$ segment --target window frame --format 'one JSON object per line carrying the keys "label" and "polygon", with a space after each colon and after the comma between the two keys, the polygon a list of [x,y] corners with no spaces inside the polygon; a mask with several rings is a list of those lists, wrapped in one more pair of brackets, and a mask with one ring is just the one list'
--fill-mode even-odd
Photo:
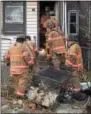
{"label": "window frame", "polygon": [[[23,27],[23,31],[22,32],[12,31],[9,32],[5,30],[5,23],[6,25],[5,20],[5,12],[6,2],[8,1],[4,1],[3,4],[3,31],[2,31],[4,35],[13,35],[26,34],[26,2],[24,1],[9,1],[12,2],[23,2],[23,25],[22,23]],[[11,24],[14,25],[14,24],[15,23]]]}
{"label": "window frame", "polygon": [[[73,36],[77,36],[79,33],[79,10],[69,10],[68,13],[68,34]],[[76,33],[70,33],[70,23],[71,25],[70,21],[71,13],[75,13],[76,15]]]}
{"label": "window frame", "polygon": [[91,35],[91,10],[90,8],[89,15],[89,24],[90,22],[89,27],[89,32]]}

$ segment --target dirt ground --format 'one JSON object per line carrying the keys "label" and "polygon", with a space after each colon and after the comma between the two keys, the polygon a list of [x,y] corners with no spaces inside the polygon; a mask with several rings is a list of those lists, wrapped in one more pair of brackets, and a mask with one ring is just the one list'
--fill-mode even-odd
{"label": "dirt ground", "polygon": [[2,113],[49,113],[47,112],[51,113],[55,112],[56,113],[81,113],[85,111],[84,109],[86,102],[87,101],[82,101],[80,102],[76,101],[64,104],[61,104],[57,106],[58,107],[54,109],[56,110],[51,111],[53,110],[47,110],[43,108],[36,108],[35,110],[31,110],[31,109],[23,105],[16,105],[14,104],[14,100],[9,100],[5,99],[5,97],[0,98],[2,99],[1,105],[2,105],[1,109]]}
{"label": "dirt ground", "polygon": [[[5,89],[7,90],[2,89],[1,92],[3,93],[1,99],[1,109],[2,113],[18,113],[16,112],[20,113],[18,112],[28,113],[32,112],[33,113],[30,109],[22,106],[20,108],[19,106],[17,107],[18,106],[12,107],[11,104],[13,104],[8,101],[14,102],[12,101],[14,100],[9,99],[11,100],[6,99],[9,97],[8,94],[7,88]],[[80,102],[76,102],[78,101],[74,102],[76,103],[72,102],[68,104],[60,104],[55,110],[56,113],[79,113],[83,112],[85,108],[84,107],[84,103],[85,105],[86,101]],[[2,73],[1,79],[2,83],[2,87],[5,86],[3,87],[8,87],[7,86],[9,83],[9,78],[10,80],[9,76],[10,78],[9,73],[9,68],[4,65],[2,65],[2,71],[1,75]],[[91,71],[89,71],[85,73],[88,77],[88,78],[91,82]],[[38,109],[34,111],[34,113],[37,112],[38,113],[42,113],[46,111],[44,109],[40,110],[39,111]],[[12,92],[10,89],[11,93],[12,93]]]}

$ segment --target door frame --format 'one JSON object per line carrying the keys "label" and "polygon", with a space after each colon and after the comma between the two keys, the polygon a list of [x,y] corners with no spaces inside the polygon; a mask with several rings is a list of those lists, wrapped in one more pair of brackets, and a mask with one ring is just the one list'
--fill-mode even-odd
{"label": "door frame", "polygon": [[[40,2],[42,1],[37,1],[37,11],[38,9],[37,14],[37,42],[38,50],[40,47],[40,22],[39,24],[40,20]],[[60,6],[59,2],[61,1],[55,1],[55,14],[56,12],[55,17],[60,23],[60,19],[59,14],[60,14],[59,9],[59,4]],[[47,2],[47,1],[46,0],[46,2]],[[51,0],[51,2],[52,2],[52,1]]]}

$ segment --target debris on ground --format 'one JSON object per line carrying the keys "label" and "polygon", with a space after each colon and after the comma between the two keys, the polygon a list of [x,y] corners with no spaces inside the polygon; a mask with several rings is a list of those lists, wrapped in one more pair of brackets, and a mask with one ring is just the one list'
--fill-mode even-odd
{"label": "debris on ground", "polygon": [[[41,89],[40,90],[37,86],[35,90],[35,87],[30,87],[33,89],[30,89],[28,93],[29,93],[28,98],[30,100],[26,101],[28,100],[24,100],[18,99],[18,100],[13,97],[13,93],[14,93],[12,88],[10,87],[8,87],[5,89],[2,88],[1,106],[2,104],[1,109],[2,113],[55,113],[53,112],[58,113],[82,113],[86,111],[87,109],[87,112],[91,112],[91,104],[86,106],[86,101],[82,102],[83,101],[76,102],[78,101],[72,101],[67,104],[68,103],[60,103],[60,105],[58,104],[56,108],[53,108],[56,110],[51,110],[48,108],[46,107],[51,107],[53,103],[54,104],[57,104],[53,101],[56,101],[57,93],[53,91],[44,91],[48,88],[45,87],[45,90]],[[81,85],[84,89],[85,86],[87,89],[87,85],[90,85],[85,83],[86,84],[81,83]],[[37,102],[33,102],[33,99],[36,99]],[[55,86],[55,83],[52,83],[53,87]],[[91,74],[89,74],[90,80],[91,78]],[[41,105],[37,104],[40,102]],[[49,83],[51,82],[45,81]],[[52,75],[48,76],[51,77],[51,76]],[[37,95],[37,99],[36,97]],[[41,88],[41,85],[40,86]]]}
{"label": "debris on ground", "polygon": [[[1,109],[2,113],[39,113],[37,112],[42,113],[51,113],[49,112],[53,113],[51,112],[60,113],[71,113],[69,112],[74,113],[81,113],[86,111],[87,110],[83,111],[85,108],[86,107],[82,107],[86,104],[86,101],[82,102],[82,101],[77,102],[76,100],[69,103],[70,104],[64,103],[65,104],[61,103],[59,103],[61,104],[57,106],[53,112],[53,110],[49,110],[49,109],[40,105],[40,106],[34,102],[31,102],[31,100],[26,100],[22,101],[21,99],[16,100],[18,99],[12,99],[14,98],[10,99],[7,99],[6,101],[6,99],[2,97],[2,105]],[[87,109],[89,112],[91,108],[90,109],[90,105],[89,106],[88,104]],[[45,91],[41,91],[41,95],[43,95],[43,92]],[[53,95],[52,98],[54,98]],[[51,94],[52,96],[52,93]],[[50,94],[49,95],[50,97]]]}
{"label": "debris on ground", "polygon": [[46,89],[46,91],[43,89],[38,88],[34,87],[31,87],[29,91],[28,98],[30,100],[36,102],[36,103],[42,105],[40,106],[50,107],[54,104],[56,103],[56,99],[58,95],[59,94],[55,91],[47,91]]}

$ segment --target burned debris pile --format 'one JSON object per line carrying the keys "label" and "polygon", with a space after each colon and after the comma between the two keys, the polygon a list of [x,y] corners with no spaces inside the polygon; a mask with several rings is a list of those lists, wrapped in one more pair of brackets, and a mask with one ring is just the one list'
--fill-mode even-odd
{"label": "burned debris pile", "polygon": [[29,100],[30,100],[36,103],[41,105],[42,106],[46,106],[44,107],[50,108],[51,106],[51,108],[55,105],[53,104],[57,104],[57,98],[59,95],[61,89],[61,85],[63,85],[67,84],[70,78],[71,73],[67,72],[69,71],[59,70],[53,67],[48,67],[46,68],[45,68],[41,70],[33,76],[33,78],[32,83],[30,87],[27,95]]}

